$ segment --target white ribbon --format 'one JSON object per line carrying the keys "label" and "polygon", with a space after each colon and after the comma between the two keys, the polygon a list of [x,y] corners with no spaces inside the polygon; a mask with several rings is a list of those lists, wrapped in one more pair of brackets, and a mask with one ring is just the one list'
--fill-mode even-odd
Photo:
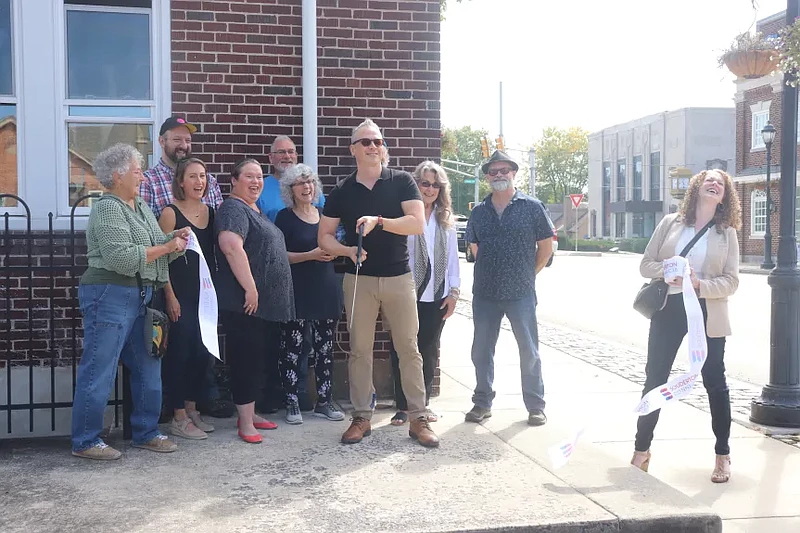
{"label": "white ribbon", "polygon": [[202,250],[194,233],[190,231],[189,237],[187,241],[187,249],[196,252],[199,256],[199,296],[198,315],[202,341],[211,354],[220,360],[217,331],[218,319],[218,304],[215,290],[209,269]]}
{"label": "white ribbon", "polygon": [[[700,374],[707,357],[707,346],[704,319],[699,300],[691,281],[691,272],[689,264],[685,258],[678,256],[672,259],[678,263],[677,272],[683,272],[682,279],[682,293],[688,328],[688,343],[689,371],[676,376],[670,379],[664,384],[655,388],[642,397],[634,411],[639,416],[644,416],[671,403],[675,403],[689,395]],[[562,441],[548,450],[554,470],[566,465],[573,454],[579,439],[585,430],[585,426],[573,434],[570,439]]]}

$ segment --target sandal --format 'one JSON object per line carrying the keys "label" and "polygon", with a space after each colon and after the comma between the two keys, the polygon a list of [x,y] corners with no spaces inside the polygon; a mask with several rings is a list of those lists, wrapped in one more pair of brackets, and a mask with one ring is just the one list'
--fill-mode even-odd
{"label": "sandal", "polygon": [[729,455],[716,455],[716,464],[711,476],[711,481],[714,483],[725,483],[729,481],[731,474],[731,461]]}
{"label": "sandal", "polygon": [[402,426],[408,421],[408,417],[407,413],[402,411],[398,411],[391,419],[390,424],[396,426]]}
{"label": "sandal", "polygon": [[434,412],[428,408],[426,416],[428,422],[431,423],[437,422],[439,420],[439,416]]}
{"label": "sandal", "polygon": [[634,466],[647,473],[649,467],[649,463],[651,458],[651,454],[649,450],[644,452],[635,451],[633,457],[630,464]]}

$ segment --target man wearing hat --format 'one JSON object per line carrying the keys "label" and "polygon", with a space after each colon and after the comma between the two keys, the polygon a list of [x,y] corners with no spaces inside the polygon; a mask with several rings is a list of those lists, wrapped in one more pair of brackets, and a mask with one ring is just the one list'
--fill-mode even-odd
{"label": "man wearing hat", "polygon": [[474,405],[464,418],[469,422],[479,422],[491,416],[491,407],[495,394],[492,388],[494,373],[494,355],[502,319],[505,315],[509,320],[519,349],[523,399],[528,413],[528,425],[539,426],[546,423],[543,379],[538,349],[538,335],[536,313],[535,276],[544,268],[552,253],[553,225],[540,201],[516,190],[513,182],[519,165],[505,153],[497,150],[481,168],[493,191],[482,202],[474,207],[468,222],[465,236],[475,258],[472,307],[474,326],[472,360],[475,367],[477,384],[472,399]]}
{"label": "man wearing hat", "polygon": [[[191,137],[197,130],[196,126],[189,123],[183,118],[171,116],[161,126],[158,140],[161,147],[162,153],[159,163],[144,173],[144,178],[140,186],[139,195],[147,204],[158,219],[164,207],[173,202],[172,183],[178,161],[191,155]],[[217,180],[209,173],[207,177],[208,189],[207,195],[201,200],[206,204],[216,208],[222,203],[222,195]]]}

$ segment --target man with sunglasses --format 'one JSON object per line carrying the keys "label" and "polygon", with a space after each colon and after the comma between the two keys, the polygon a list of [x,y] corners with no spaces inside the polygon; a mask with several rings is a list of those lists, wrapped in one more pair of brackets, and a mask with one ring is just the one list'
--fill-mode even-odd
{"label": "man with sunglasses", "polygon": [[[262,192],[257,201],[257,207],[274,223],[279,211],[287,207],[282,199],[279,182],[282,177],[287,170],[298,164],[298,156],[295,144],[289,136],[281,135],[274,140],[269,155],[269,160],[274,173],[264,177],[264,186]],[[316,207],[321,208],[325,205],[324,195],[320,195],[320,200]]]}
{"label": "man with sunglasses", "polygon": [[474,207],[468,222],[465,237],[476,260],[474,269],[472,302],[474,329],[472,360],[475,367],[477,384],[472,399],[474,405],[464,419],[469,422],[479,422],[491,416],[491,407],[495,394],[492,388],[494,372],[494,353],[503,316],[509,317],[519,350],[523,400],[528,412],[528,425],[539,426],[546,424],[544,391],[538,347],[538,333],[536,315],[535,277],[546,265],[552,253],[553,226],[541,202],[515,189],[514,180],[519,165],[504,152],[497,150],[481,168],[493,190],[482,202]]}
{"label": "man with sunglasses", "polygon": [[[409,436],[428,448],[439,446],[439,440],[428,424],[425,402],[426,397],[421,356],[417,344],[418,321],[416,299],[416,288],[409,266],[407,236],[422,234],[425,226],[424,208],[420,193],[411,175],[381,165],[386,153],[381,131],[373,121],[367,119],[353,130],[349,152],[356,158],[357,170],[339,183],[330,193],[319,226],[319,246],[329,254],[349,258],[343,284],[351,350],[348,361],[350,399],[353,405],[352,423],[340,440],[347,444],[357,443],[371,434],[371,419],[374,407],[373,352],[376,321],[380,310],[391,325],[391,336],[399,358],[403,390],[407,399],[410,419]],[[335,234],[340,220],[345,228],[345,244],[338,243]],[[357,258],[358,229],[363,229],[363,247],[361,258]],[[361,266],[356,277],[356,261],[361,260]]]}

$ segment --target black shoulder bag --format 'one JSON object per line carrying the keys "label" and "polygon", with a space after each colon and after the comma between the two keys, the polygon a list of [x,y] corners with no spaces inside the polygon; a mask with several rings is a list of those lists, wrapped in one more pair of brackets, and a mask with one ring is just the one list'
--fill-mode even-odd
{"label": "black shoulder bag", "polygon": [[[657,278],[643,285],[636,295],[633,305],[634,309],[644,316],[645,318],[650,319],[659,311],[665,307],[669,290],[669,285],[661,278]],[[685,257],[698,240],[715,224],[713,219],[699,231],[684,248],[679,255]]]}
{"label": "black shoulder bag", "polygon": [[[143,329],[145,347],[153,358],[161,359],[165,354],[168,342],[169,324],[169,320],[166,314],[147,305],[145,308],[144,331]],[[142,302],[144,304],[146,295],[141,276],[137,271],[136,276],[137,284]]]}

